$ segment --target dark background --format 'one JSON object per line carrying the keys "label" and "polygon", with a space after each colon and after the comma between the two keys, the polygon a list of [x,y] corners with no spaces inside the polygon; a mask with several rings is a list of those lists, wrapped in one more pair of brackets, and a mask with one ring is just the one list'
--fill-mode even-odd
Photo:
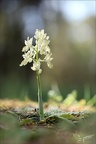
{"label": "dark background", "polygon": [[[96,16],[95,14],[87,16],[85,19],[77,21],[70,21],[71,17],[68,17],[62,10],[60,6],[60,2],[62,1],[62,5],[66,6],[66,0],[59,0],[61,1],[53,0],[1,0],[0,3],[0,98],[17,98],[23,99],[27,97],[37,101],[37,86],[35,72],[31,71],[29,63],[26,67],[18,67],[22,60],[22,48],[24,45],[24,41],[28,36],[33,37],[36,29],[44,29],[46,33],[50,36],[50,47],[52,51],[53,55],[53,63],[54,67],[52,70],[47,68],[46,64],[42,66],[43,71],[41,77],[42,81],[43,97],[44,101],[47,100],[47,94],[48,90],[50,90],[52,85],[57,84],[61,92],[64,97],[74,89],[78,90],[78,99],[83,98],[86,92],[89,92],[91,97],[96,94]],[[88,7],[91,9],[93,7]]]}

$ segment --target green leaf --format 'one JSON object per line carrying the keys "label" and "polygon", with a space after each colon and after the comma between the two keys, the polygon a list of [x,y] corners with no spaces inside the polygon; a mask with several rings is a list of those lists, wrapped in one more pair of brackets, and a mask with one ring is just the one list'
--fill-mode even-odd
{"label": "green leaf", "polygon": [[73,115],[68,113],[68,115],[66,112],[65,114],[61,114],[60,117],[65,118],[69,120],[78,120],[78,118],[74,116]]}

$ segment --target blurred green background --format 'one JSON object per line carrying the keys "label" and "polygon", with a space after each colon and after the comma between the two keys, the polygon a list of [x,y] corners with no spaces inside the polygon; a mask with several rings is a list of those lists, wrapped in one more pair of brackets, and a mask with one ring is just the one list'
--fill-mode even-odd
{"label": "blurred green background", "polygon": [[96,94],[96,23],[95,4],[95,0],[91,1],[91,0],[87,1],[55,0],[1,0],[0,3],[0,98],[14,98],[23,99],[28,97],[33,100],[37,100],[37,85],[35,73],[30,69],[30,65],[23,67],[18,67],[22,60],[22,48],[24,45],[24,41],[28,36],[33,38],[36,29],[44,29],[46,33],[50,36],[50,47],[52,51],[53,55],[53,62],[54,68],[51,70],[47,68],[46,64],[42,66],[43,72],[41,76],[42,81],[43,97],[44,101],[48,100],[47,99],[47,93],[51,88],[51,86],[57,83],[61,93],[64,97],[74,89],[78,90],[78,99],[83,98],[87,94],[91,96],[91,97]]}

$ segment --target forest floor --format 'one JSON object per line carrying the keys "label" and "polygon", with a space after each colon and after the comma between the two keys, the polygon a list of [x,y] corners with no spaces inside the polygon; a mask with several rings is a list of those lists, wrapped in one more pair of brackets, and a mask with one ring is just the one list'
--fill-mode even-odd
{"label": "forest floor", "polygon": [[53,101],[50,101],[46,103],[44,103],[44,120],[40,121],[40,116],[38,110],[38,103],[32,101],[28,99],[24,101],[7,99],[3,99],[1,100],[0,101],[0,143],[3,144],[79,144],[96,144],[96,129],[95,131],[96,125],[96,107],[89,105],[85,105],[85,100],[81,100],[78,102],[68,105],[67,103],[67,105],[63,103],[57,103]]}

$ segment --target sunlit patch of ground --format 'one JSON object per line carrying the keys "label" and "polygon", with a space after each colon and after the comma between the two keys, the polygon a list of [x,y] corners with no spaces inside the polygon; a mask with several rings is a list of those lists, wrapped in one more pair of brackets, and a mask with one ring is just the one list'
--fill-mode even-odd
{"label": "sunlit patch of ground", "polygon": [[[84,99],[83,99],[78,102],[68,105],[66,105],[62,103],[59,104],[54,102],[48,102],[44,103],[44,109],[47,110],[54,109],[58,109],[66,111],[71,111],[69,112],[76,111],[94,111],[92,112],[96,111],[96,108],[92,106],[88,105],[86,105],[86,103]],[[16,99],[12,100],[13,99],[3,99],[1,100],[0,101],[0,109],[2,110],[11,109],[18,108],[16,109],[23,107],[33,107],[33,109],[38,108],[38,103],[30,100],[21,101]]]}

